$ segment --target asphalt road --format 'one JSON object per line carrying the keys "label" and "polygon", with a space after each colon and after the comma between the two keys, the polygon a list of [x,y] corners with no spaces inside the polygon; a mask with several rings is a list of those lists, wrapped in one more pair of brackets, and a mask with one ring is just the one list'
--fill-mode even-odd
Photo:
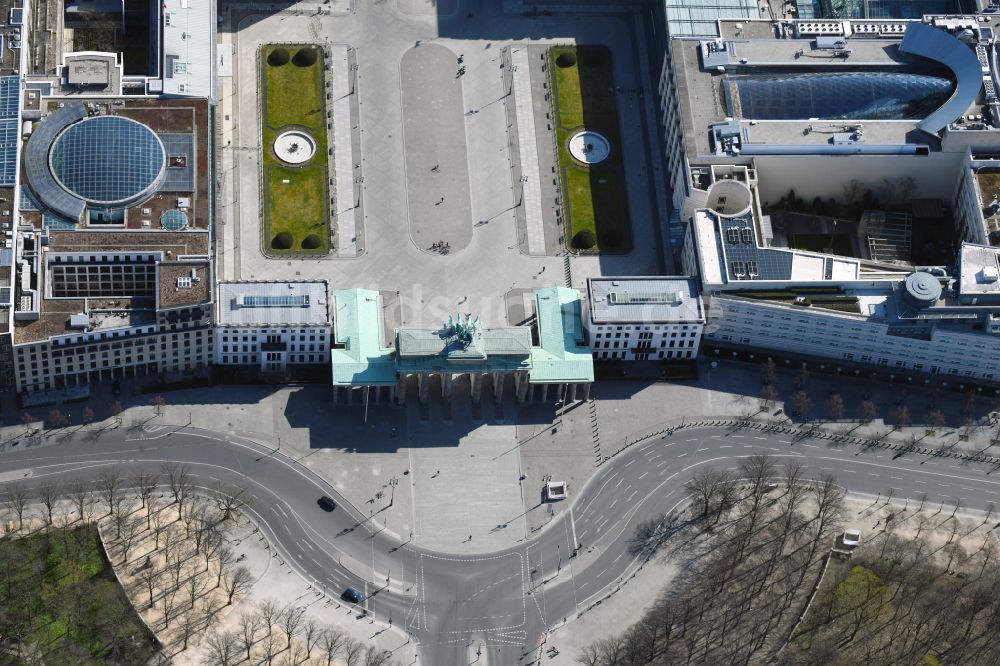
{"label": "asphalt road", "polygon": [[[724,428],[686,429],[635,445],[609,461],[572,497],[570,510],[561,512],[542,530],[515,547],[483,556],[454,555],[427,550],[379,527],[377,508],[358,510],[315,474],[278,454],[234,436],[185,428],[175,431],[107,431],[98,438],[72,436],[50,445],[0,454],[0,489],[18,478],[31,487],[54,481],[64,484],[78,478],[95,479],[101,471],[116,466],[127,476],[141,470],[158,472],[164,462],[189,464],[194,485],[207,491],[220,482],[247,486],[255,499],[249,510],[279,555],[316,588],[336,598],[349,585],[366,592],[365,609],[376,618],[408,633],[418,647],[423,665],[514,664],[530,661],[546,633],[621,586],[640,563],[630,551],[630,538],[639,523],[671,511],[684,501],[683,483],[704,466],[736,470],[742,457],[761,452],[771,453],[778,465],[792,457],[805,467],[807,476],[831,473],[852,492],[916,498],[926,494],[929,505],[960,502],[962,507],[979,510],[1000,499],[1000,478],[994,479],[987,464],[962,464],[951,458],[901,457],[891,451],[833,444],[824,440],[794,440],[788,435]],[[340,506],[333,512],[323,512],[316,503],[321,494],[336,498]]]}

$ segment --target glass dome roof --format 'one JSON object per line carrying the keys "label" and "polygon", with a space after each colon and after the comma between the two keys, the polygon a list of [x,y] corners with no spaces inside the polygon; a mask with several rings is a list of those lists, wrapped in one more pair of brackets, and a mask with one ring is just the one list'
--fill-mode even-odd
{"label": "glass dome roof", "polygon": [[64,189],[92,204],[128,206],[140,200],[154,191],[164,177],[166,157],[162,142],[150,128],[136,121],[120,116],[97,116],[87,118],[66,128],[53,142],[49,158],[50,171]]}
{"label": "glass dome roof", "polygon": [[866,72],[799,73],[740,76],[729,77],[724,83],[730,113],[736,117],[761,120],[803,120],[814,119],[893,120],[918,119],[927,116],[947,100],[954,88],[952,81],[945,77],[921,74],[870,71]]}

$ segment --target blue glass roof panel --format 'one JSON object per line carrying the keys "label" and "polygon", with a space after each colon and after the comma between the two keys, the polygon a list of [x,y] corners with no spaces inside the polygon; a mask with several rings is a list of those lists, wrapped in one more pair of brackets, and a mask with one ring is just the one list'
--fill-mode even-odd
{"label": "blue glass roof panel", "polygon": [[52,173],[66,190],[93,204],[124,204],[135,201],[152,192],[162,180],[165,167],[165,152],[162,142],[151,129],[133,120],[118,116],[95,116],[71,125],[58,136],[52,146],[49,159]]}
{"label": "blue glass roof panel", "polygon": [[897,120],[922,118],[930,114],[948,99],[953,89],[951,81],[944,77],[910,73],[872,72],[801,73],[730,76],[723,80],[731,114],[737,117],[760,120],[803,120],[812,119]]}

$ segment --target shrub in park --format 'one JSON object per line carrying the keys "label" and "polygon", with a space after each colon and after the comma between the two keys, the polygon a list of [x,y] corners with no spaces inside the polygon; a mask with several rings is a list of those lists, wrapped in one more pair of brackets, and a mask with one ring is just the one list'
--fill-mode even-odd
{"label": "shrub in park", "polygon": [[593,248],[596,244],[596,238],[593,232],[587,230],[583,230],[574,235],[572,241],[572,245],[574,249],[583,250],[587,250]]}
{"label": "shrub in park", "polygon": [[315,48],[307,47],[299,50],[292,59],[293,64],[299,67],[307,67],[315,64],[319,58]]}
{"label": "shrub in park", "polygon": [[566,52],[568,53],[562,53],[558,55],[555,61],[556,65],[561,68],[565,68],[570,67],[576,65],[576,58],[575,54]]}
{"label": "shrub in park", "polygon": [[277,48],[268,55],[267,60],[268,65],[275,67],[279,67],[288,63],[290,59],[290,56],[287,50],[283,48]]}
{"label": "shrub in park", "polygon": [[314,234],[308,234],[302,242],[302,248],[308,250],[312,250],[319,249],[322,244],[321,239],[318,235]]}
{"label": "shrub in park", "polygon": [[271,244],[272,248],[278,250],[288,250],[292,248],[294,241],[293,236],[288,232],[280,232],[272,239]]}

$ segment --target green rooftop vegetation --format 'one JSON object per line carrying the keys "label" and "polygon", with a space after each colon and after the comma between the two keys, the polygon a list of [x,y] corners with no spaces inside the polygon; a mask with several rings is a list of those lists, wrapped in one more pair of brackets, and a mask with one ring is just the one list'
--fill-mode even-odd
{"label": "green rooftop vegetation", "polygon": [[[330,208],[327,127],[327,109],[325,101],[325,63],[323,50],[315,45],[273,45],[264,47],[260,61],[262,88],[262,116],[265,120],[262,130],[264,184],[265,190],[263,251],[270,255],[320,255],[329,252],[330,228]],[[304,131],[316,142],[316,149],[313,157],[301,165],[286,165],[273,152],[274,139],[289,129]]]}
{"label": "green rooftop vegetation", "polygon": [[[562,183],[563,207],[568,224],[567,245],[577,252],[626,252],[631,246],[627,196],[615,98],[611,52],[604,46],[556,46],[549,50],[549,64],[556,118],[556,135]],[[603,162],[588,166],[573,158],[568,149],[569,139],[584,129],[599,132],[610,141],[611,155]]]}
{"label": "green rooftop vegetation", "polygon": [[854,256],[853,245],[849,234],[793,234],[790,239],[789,245],[794,249],[823,253],[831,252],[836,255],[848,257]]}
{"label": "green rooftop vegetation", "polygon": [[4,637],[1,663],[75,664],[145,664],[155,652],[154,640],[138,617],[114,576],[93,524],[47,530],[19,538],[3,538],[0,543],[0,636]]}
{"label": "green rooftop vegetation", "polygon": [[843,294],[843,287],[798,287],[780,290],[738,290],[723,292],[724,294],[754,299],[765,300],[795,305],[801,307],[814,307],[855,314],[860,314],[859,299],[855,296]]}

